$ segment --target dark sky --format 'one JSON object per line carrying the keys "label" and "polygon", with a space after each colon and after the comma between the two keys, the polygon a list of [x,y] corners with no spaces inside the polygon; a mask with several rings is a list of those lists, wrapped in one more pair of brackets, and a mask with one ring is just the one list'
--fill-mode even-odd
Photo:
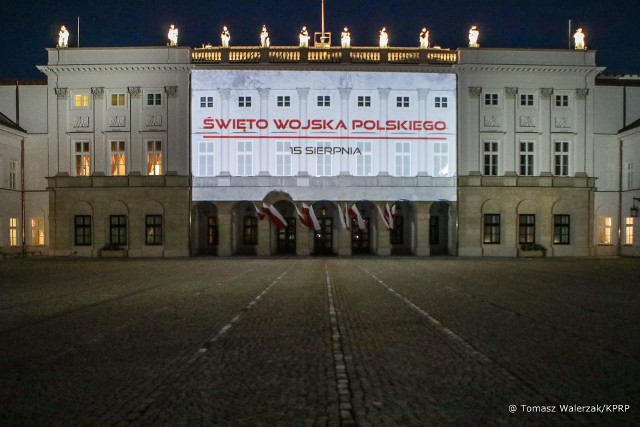
{"label": "dark sky", "polygon": [[[259,32],[263,23],[267,24],[273,45],[296,45],[299,28],[306,24],[311,32],[320,30],[321,0],[229,0],[225,1],[159,0],[62,1],[4,0],[0,12],[0,47],[2,54],[0,65],[0,80],[17,79],[39,79],[43,77],[34,67],[46,62],[46,47],[55,47],[60,26],[65,23],[70,31],[70,46],[77,46],[76,21],[80,17],[80,43],[81,47],[102,46],[138,46],[165,45],[168,26],[173,22],[180,30],[180,45],[196,47],[209,42],[217,46],[222,25],[230,26],[232,45],[257,45]],[[572,20],[573,28],[582,27],[587,35],[587,48],[598,50],[597,65],[608,67],[606,73],[640,74],[640,32],[638,28],[640,13],[640,0],[593,0],[556,2],[537,0],[520,1],[424,0],[325,0],[326,29],[332,32],[335,45],[339,44],[339,34],[343,26],[349,26],[354,46],[376,46],[378,30],[384,25],[388,28],[391,46],[417,46],[419,30],[424,26],[430,29],[432,43],[451,49],[466,46],[469,26],[477,24],[481,33],[479,41],[482,47],[568,48],[568,19]]]}

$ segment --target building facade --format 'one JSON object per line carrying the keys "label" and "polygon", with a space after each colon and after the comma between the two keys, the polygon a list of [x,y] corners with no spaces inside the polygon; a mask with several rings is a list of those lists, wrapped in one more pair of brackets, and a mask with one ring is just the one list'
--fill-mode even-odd
{"label": "building facade", "polygon": [[[20,93],[13,84],[0,86],[0,110],[14,115],[13,141],[23,140],[27,180],[33,182],[33,212],[18,217],[28,221],[43,212],[41,250],[52,255],[101,256],[382,255],[524,256],[542,251],[549,256],[639,255],[632,207],[640,195],[634,165],[640,164],[638,122],[639,78],[602,77],[594,51],[466,48],[457,50],[405,48],[222,48],[150,47],[146,48],[69,48],[48,50],[48,64],[39,67],[48,81]],[[21,206],[14,193],[2,192],[3,206]],[[35,106],[15,120],[19,107],[27,104]],[[6,157],[19,155],[15,141]],[[28,232],[40,236],[37,220]],[[3,222],[17,213],[1,212]]]}

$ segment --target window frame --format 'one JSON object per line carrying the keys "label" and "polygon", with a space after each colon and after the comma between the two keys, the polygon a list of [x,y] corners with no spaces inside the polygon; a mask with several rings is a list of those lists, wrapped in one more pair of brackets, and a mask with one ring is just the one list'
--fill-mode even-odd
{"label": "window frame", "polygon": [[252,108],[252,96],[250,95],[245,95],[241,96],[238,96],[238,108]]}
{"label": "window frame", "polygon": [[279,108],[290,108],[291,106],[291,96],[289,95],[277,95],[276,98],[276,107]]}
{"label": "window frame", "polygon": [[[147,91],[145,99],[145,107],[150,108],[156,108],[164,106],[164,97],[162,92],[158,91]],[[148,102],[152,101],[152,103]]]}
{"label": "window frame", "polygon": [[624,245],[627,246],[632,246],[634,243],[634,234],[635,218],[633,217],[625,217],[625,241]]}
{"label": "window frame", "polygon": [[357,107],[360,108],[370,108],[371,106],[371,96],[369,95],[358,95],[357,98]]}
{"label": "window frame", "polygon": [[501,214],[497,213],[483,213],[483,244],[501,244]]}
{"label": "window frame", "polygon": [[254,215],[245,215],[243,218],[243,245],[258,245],[258,218]]}
{"label": "window frame", "polygon": [[163,233],[163,215],[157,214],[146,214],[145,217],[145,246],[161,246],[164,244]]}
{"label": "window frame", "polygon": [[[74,159],[73,169],[76,176],[91,176],[92,170],[91,163],[92,159],[91,150],[91,140],[72,140],[73,147]],[[85,173],[79,173],[79,167],[85,168],[86,167]],[[78,147],[80,144],[82,149],[78,152]]]}
{"label": "window frame", "polygon": [[[115,139],[109,139],[108,142],[109,142],[110,164],[110,168],[111,176],[126,176],[128,172],[128,159],[127,151],[128,145],[126,140],[122,139],[117,140]],[[121,157],[115,157],[119,160],[115,164],[115,170],[114,167],[114,156],[123,156]],[[121,165],[120,160],[121,159],[123,160],[122,165],[123,170],[121,174],[120,169]],[[114,143],[117,143],[117,150],[113,151]],[[121,150],[121,144],[123,147]],[[117,173],[114,173],[114,169]]]}
{"label": "window frame", "polygon": [[[571,224],[570,215],[566,214],[554,214],[554,224],[553,245],[571,245],[571,240],[570,236],[571,232]],[[566,218],[566,222],[562,221]]]}
{"label": "window frame", "polygon": [[[162,139],[156,138],[145,139],[146,169],[146,171],[148,176],[159,176],[163,175],[163,160],[164,162],[163,148],[164,144]],[[152,149],[149,147],[153,145]]]}
{"label": "window frame", "polygon": [[609,246],[613,244],[613,236],[612,232],[613,226],[613,217],[606,217],[602,216],[598,218],[598,245]]}
{"label": "window frame", "polygon": [[[111,91],[109,94],[109,98],[108,105],[110,109],[119,109],[126,108],[128,103],[126,91]],[[114,97],[116,97],[115,100],[115,105],[114,102]]]}
{"label": "window frame", "polygon": [[331,95],[317,95],[316,98],[316,107],[319,108],[330,108],[331,106]]}
{"label": "window frame", "polygon": [[[570,168],[570,164],[571,160],[570,156],[571,150],[570,145],[571,145],[570,141],[566,140],[554,140],[553,168],[555,176],[570,176],[571,171]],[[560,143],[561,150],[557,150]]]}
{"label": "window frame", "polygon": [[206,95],[204,96],[200,96],[200,108],[213,108],[214,106],[214,96],[210,96]]}
{"label": "window frame", "polygon": [[[482,143],[483,152],[482,156],[483,176],[499,176],[500,170],[499,171],[500,157],[500,149],[501,141],[497,140],[483,140]],[[487,146],[489,146],[489,150],[487,150]]]}
{"label": "window frame", "polygon": [[536,244],[536,214],[518,214],[518,244]]}
{"label": "window frame", "polygon": [[449,108],[448,107],[448,97],[446,96],[436,96],[434,99],[434,108],[443,109]]}
{"label": "window frame", "polygon": [[491,107],[496,108],[501,106],[501,98],[499,93],[497,92],[485,92],[483,98],[483,105],[486,107]]}
{"label": "window frame", "polygon": [[[109,243],[111,246],[115,246],[119,247],[123,246],[127,246],[128,238],[128,220],[127,215],[114,214],[109,216]],[[115,224],[113,220],[117,220]],[[125,220],[121,223],[120,220]]]}
{"label": "window frame", "polygon": [[536,171],[535,164],[535,153],[536,145],[534,140],[519,140],[518,143],[519,149],[518,153],[519,169],[519,176],[534,176]]}
{"label": "window frame", "polygon": [[411,108],[411,105],[410,96],[396,96],[396,108],[400,108],[404,109],[405,108]]}
{"label": "window frame", "polygon": [[[74,246],[92,246],[92,215],[74,215]],[[86,221],[88,217],[88,224]],[[80,218],[83,221],[79,221]]]}

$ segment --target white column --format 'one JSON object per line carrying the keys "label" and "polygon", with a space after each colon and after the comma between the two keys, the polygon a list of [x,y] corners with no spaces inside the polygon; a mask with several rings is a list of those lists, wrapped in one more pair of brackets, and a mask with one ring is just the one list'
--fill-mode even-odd
{"label": "white column", "polygon": [[[298,95],[299,109],[299,119],[302,123],[306,123],[307,119],[308,99],[309,88],[297,88]],[[301,138],[299,142],[303,154],[300,155],[299,169],[298,174],[300,176],[308,176],[308,164],[307,155],[305,154],[305,150],[308,144],[307,139]],[[301,137],[306,137],[308,131],[304,130],[299,133]]]}
{"label": "white column", "polygon": [[94,174],[97,172],[104,174],[106,171],[106,158],[104,154],[106,151],[104,133],[105,128],[104,123],[105,110],[104,93],[104,87],[95,87],[91,89],[93,100],[92,106],[93,112],[91,119],[93,122],[94,137],[92,151],[92,158],[91,173]]}
{"label": "white column", "polygon": [[70,174],[70,162],[69,141],[66,133],[68,128],[69,92],[68,88],[54,88],[57,100],[57,105],[58,119],[57,123],[58,139],[58,143],[55,148],[56,150],[55,157],[57,161],[56,170],[56,174],[66,173]]}
{"label": "white column", "polygon": [[[345,124],[349,124],[349,101],[351,89],[346,88],[339,89],[341,101],[341,114],[340,118]],[[340,175],[350,175],[349,166],[349,154],[340,154]],[[340,129],[341,145],[342,148],[349,148],[349,139],[344,137],[349,135],[349,130]]]}
{"label": "white column", "polygon": [[[134,87],[128,87],[129,101],[129,120],[130,136],[129,140],[130,148],[130,159],[127,158],[129,173],[139,174],[147,169],[143,164],[145,147],[144,147],[140,130],[140,119],[142,108],[142,104],[141,87],[138,86]],[[169,169],[168,162],[172,153],[168,153],[165,159],[165,167],[168,172]],[[169,99],[167,95],[167,108],[169,108]],[[170,130],[172,124],[168,124]],[[167,135],[168,139],[174,141]],[[172,116],[167,114],[168,118]]]}
{"label": "white column", "polygon": [[[231,162],[229,144],[230,146],[230,141],[226,138],[229,134],[228,129],[223,129],[221,132],[222,139],[220,140],[221,148],[219,175],[222,176],[230,176],[230,164]],[[219,89],[220,97],[222,101],[221,115],[223,120],[227,120],[229,117],[229,107],[230,89]]]}
{"label": "white column", "polygon": [[[269,153],[271,145],[271,140],[259,138],[257,142],[259,148],[258,151],[260,158],[260,167],[259,176],[270,176],[269,165]],[[269,120],[269,95],[270,89],[266,88],[259,89],[260,103],[260,119]],[[261,137],[269,132],[262,129],[258,131]]]}
{"label": "white column", "polygon": [[585,174],[587,170],[586,166],[587,140],[587,122],[586,117],[588,89],[577,89],[575,99],[576,97],[576,125],[575,127],[576,133],[575,147],[572,147],[574,163],[574,169],[575,175]]}
{"label": "white column", "polygon": [[553,142],[551,136],[551,102],[553,89],[549,88],[542,88],[540,91],[540,123],[539,127],[540,131],[540,149],[539,151],[541,159],[540,163],[540,171],[542,175],[548,175],[553,173]]}
{"label": "white column", "polygon": [[516,113],[515,108],[515,101],[518,88],[508,87],[505,89],[504,104],[504,117],[505,123],[504,127],[505,135],[505,171],[513,171],[519,174],[519,147],[515,131],[515,117]]}
{"label": "white column", "polygon": [[[389,144],[387,138],[389,132],[385,130],[379,135],[381,138],[379,148],[379,176],[389,176],[389,168],[388,164],[389,150]],[[380,123],[386,123],[388,116],[388,100],[390,89],[388,88],[379,88],[380,110]]]}
{"label": "white column", "polygon": [[[428,141],[425,139],[418,140],[418,176],[429,176],[428,169]],[[425,89],[418,89],[419,109],[419,115],[418,120],[425,121],[428,117],[428,98],[429,90]],[[426,130],[419,131],[419,136],[422,138],[426,138]]]}
{"label": "white column", "polygon": [[[467,118],[461,118],[458,123],[468,123],[468,126],[458,126],[459,132],[466,127],[468,140],[466,145],[469,149],[464,153],[461,152],[457,154],[467,156],[466,170],[459,170],[457,174],[464,175],[469,175],[472,171],[484,173],[483,162],[483,144],[480,135],[480,99],[482,91],[481,87],[470,86],[468,96],[466,100],[468,116]],[[460,141],[460,147],[466,146],[463,141]],[[464,163],[460,161],[461,167]],[[464,98],[461,102],[465,103]]]}

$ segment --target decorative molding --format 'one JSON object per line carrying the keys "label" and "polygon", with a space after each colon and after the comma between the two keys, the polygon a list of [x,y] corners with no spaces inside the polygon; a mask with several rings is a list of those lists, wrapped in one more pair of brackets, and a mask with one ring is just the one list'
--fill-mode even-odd
{"label": "decorative molding", "polygon": [[310,88],[297,88],[298,95],[301,100],[305,99],[308,97],[309,89]]}
{"label": "decorative molding", "polygon": [[378,88],[379,93],[381,100],[381,101],[385,102],[388,100],[388,96],[390,92],[390,88]]}
{"label": "decorative molding", "polygon": [[104,95],[104,87],[92,87],[91,90],[91,92],[94,98],[97,99],[103,99]]}
{"label": "decorative molding", "polygon": [[536,123],[535,116],[520,116],[519,120],[520,126],[521,127],[535,127]]}
{"label": "decorative molding", "polygon": [[571,126],[569,117],[555,117],[554,122],[556,128],[570,128]]}
{"label": "decorative molding", "polygon": [[139,98],[141,95],[141,87],[139,86],[135,86],[137,87],[128,87],[128,93],[130,94],[131,98]]}
{"label": "decorative molding", "polygon": [[506,87],[505,89],[506,97],[513,100],[518,92],[518,88],[512,87]]}
{"label": "decorative molding", "polygon": [[424,101],[428,100],[429,90],[430,89],[418,89],[418,97],[420,101]]}
{"label": "decorative molding", "polygon": [[268,100],[270,89],[268,88],[260,88],[259,90],[258,88],[259,95],[261,100]]}
{"label": "decorative molding", "polygon": [[54,90],[58,100],[60,100],[67,99],[69,90],[67,89],[69,88],[54,88]]}
{"label": "decorative molding", "polygon": [[348,100],[351,92],[351,89],[349,88],[339,88],[339,92],[340,94],[341,100]]}
{"label": "decorative molding", "polygon": [[126,116],[111,116],[109,122],[109,126],[112,127],[124,127],[126,124]]}
{"label": "decorative molding", "polygon": [[146,126],[152,127],[153,126],[162,126],[162,116],[160,115],[151,115],[146,117]]}
{"label": "decorative molding", "polygon": [[490,115],[492,116],[484,116],[484,126],[487,127],[499,127],[500,125],[499,120],[498,122],[498,117],[494,115]]}
{"label": "decorative molding", "polygon": [[228,101],[230,96],[230,89],[226,88],[221,88],[223,89],[218,89],[218,91],[222,101]]}
{"label": "decorative molding", "polygon": [[176,98],[177,96],[178,90],[178,86],[165,86],[165,92],[168,98]]}
{"label": "decorative molding", "polygon": [[576,90],[576,95],[577,99],[583,100],[586,99],[587,96],[589,92],[589,89],[581,88],[577,89]]}
{"label": "decorative molding", "polygon": [[469,94],[471,98],[479,98],[482,92],[482,87],[469,86]]}
{"label": "decorative molding", "polygon": [[87,116],[78,116],[74,118],[74,122],[73,127],[76,128],[85,128],[89,127],[89,117]]}
{"label": "decorative molding", "polygon": [[551,88],[541,88],[540,91],[542,97],[549,98],[553,93],[553,89]]}

